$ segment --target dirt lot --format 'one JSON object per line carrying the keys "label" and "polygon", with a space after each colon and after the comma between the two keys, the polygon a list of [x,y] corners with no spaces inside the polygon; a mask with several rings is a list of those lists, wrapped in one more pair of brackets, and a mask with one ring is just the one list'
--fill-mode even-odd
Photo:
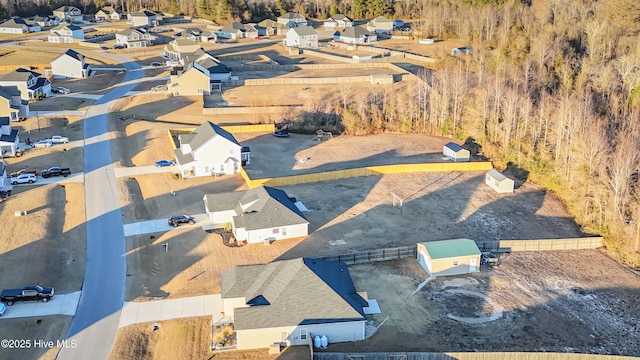
{"label": "dirt lot", "polygon": [[427,275],[413,259],[349,266],[358,290],[367,291],[369,296],[378,300],[382,313],[370,316],[370,330],[376,331],[370,338],[357,344],[347,343],[330,345],[327,351],[349,352],[364,351],[498,351],[577,352],[582,353],[636,355],[640,352],[640,344],[637,340],[640,303],[640,277],[597,250],[515,253],[502,255],[499,266],[471,275],[427,279]]}

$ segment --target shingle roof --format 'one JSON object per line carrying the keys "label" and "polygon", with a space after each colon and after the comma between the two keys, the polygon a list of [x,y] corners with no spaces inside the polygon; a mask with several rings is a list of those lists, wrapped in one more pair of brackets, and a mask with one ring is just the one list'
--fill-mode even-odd
{"label": "shingle roof", "polygon": [[176,162],[180,165],[184,165],[190,163],[194,161],[194,159],[191,153],[184,154],[179,150],[181,149],[174,149],[174,153],[176,158]]}
{"label": "shingle roof", "polygon": [[301,14],[293,12],[288,12],[278,17],[279,18],[291,20],[295,19],[297,17],[303,17]]}
{"label": "shingle roof", "polygon": [[0,75],[0,81],[26,81],[28,80],[30,76],[39,76],[40,74],[31,71],[26,69],[20,68],[17,69],[9,72],[2,75]]}
{"label": "shingle roof", "polygon": [[12,96],[20,96],[21,94],[20,90],[15,86],[0,86],[0,94],[3,98],[8,99],[10,100]]}
{"label": "shingle roof", "polygon": [[213,58],[209,57],[201,57],[195,61],[198,65],[207,70],[211,73],[227,73],[231,70],[225,65],[217,61]]}
{"label": "shingle roof", "polygon": [[279,24],[277,22],[271,19],[266,19],[258,23],[259,26],[266,27],[275,27]]}
{"label": "shingle roof", "polygon": [[368,304],[356,291],[347,266],[339,262],[301,258],[290,260],[279,261],[263,265],[240,266],[222,271],[222,299],[244,297],[249,307],[235,308],[234,313],[234,328],[238,330],[253,329],[366,320],[362,308]]}
{"label": "shingle roof", "polygon": [[155,17],[156,15],[157,14],[148,10],[141,10],[143,11],[139,11],[133,12],[132,11],[131,16],[138,17]]}
{"label": "shingle roof", "polygon": [[342,31],[340,35],[343,37],[356,38],[367,36],[371,36],[374,34],[373,33],[360,26],[355,26],[353,27],[348,27]]}
{"label": "shingle roof", "polygon": [[69,49],[63,54],[81,62],[85,61],[84,60],[84,56],[75,51],[71,49]]}
{"label": "shingle roof", "polygon": [[18,135],[18,130],[16,129],[12,129],[10,133],[11,134],[4,134],[0,136],[0,142],[15,143],[17,135]]}
{"label": "shingle roof", "polygon": [[393,22],[393,21],[383,16],[379,16],[373,19],[373,21],[377,23],[384,22]]}
{"label": "shingle roof", "polygon": [[24,20],[19,18],[15,18],[17,19],[10,19],[0,24],[0,27],[7,28],[22,28],[27,25],[26,24]]}
{"label": "shingle roof", "polygon": [[463,239],[458,239],[424,242],[419,244],[424,245],[432,259],[438,259],[455,257],[476,255],[480,255],[481,253],[474,240],[461,238]]}
{"label": "shingle roof", "polygon": [[67,12],[75,10],[80,10],[74,6],[64,5],[54,10],[54,11],[59,12]]}
{"label": "shingle roof", "polygon": [[72,31],[81,29],[81,28],[75,25],[71,25],[66,23],[60,23],[60,24],[56,26],[51,29],[53,31],[58,30],[67,29]]}
{"label": "shingle roof", "polygon": [[211,139],[216,136],[220,136],[235,144],[240,145],[239,144],[233,135],[227,131],[223,129],[217,125],[207,121],[201,125],[192,132],[193,136],[188,143],[191,147],[192,151],[195,150],[207,142]]}
{"label": "shingle roof", "polygon": [[309,26],[303,26],[305,27],[301,27],[291,28],[300,36],[304,36],[317,35],[317,32],[313,27]]}
{"label": "shingle roof", "polygon": [[101,12],[107,15],[110,15],[117,12],[113,7],[109,6],[104,6],[106,7],[101,8],[97,13]]}
{"label": "shingle roof", "polygon": [[464,149],[459,145],[453,142],[449,142],[444,146],[456,152],[457,152]]}

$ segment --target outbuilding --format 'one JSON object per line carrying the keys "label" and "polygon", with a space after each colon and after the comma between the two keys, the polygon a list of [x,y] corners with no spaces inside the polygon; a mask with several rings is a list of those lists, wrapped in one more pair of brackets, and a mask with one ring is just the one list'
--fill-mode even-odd
{"label": "outbuilding", "polygon": [[469,150],[463,148],[459,145],[453,142],[448,142],[450,143],[445,144],[443,149],[443,153],[446,157],[455,162],[466,162],[470,161],[470,154]]}
{"label": "outbuilding", "polygon": [[481,253],[474,240],[462,238],[458,239],[424,242],[417,244],[417,259],[420,265],[432,276],[443,276],[465,274],[479,271]]}
{"label": "outbuilding", "polygon": [[486,173],[485,179],[485,183],[495,190],[496,192],[501,193],[514,193],[514,180],[507,177],[496,169],[492,169]]}

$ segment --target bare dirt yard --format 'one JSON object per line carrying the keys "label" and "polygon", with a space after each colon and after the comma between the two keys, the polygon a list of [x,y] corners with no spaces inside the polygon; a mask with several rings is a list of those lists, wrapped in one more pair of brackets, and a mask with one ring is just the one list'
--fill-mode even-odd
{"label": "bare dirt yard", "polygon": [[640,316],[640,277],[597,250],[502,254],[498,267],[485,268],[479,273],[451,277],[429,278],[414,259],[408,259],[350,266],[350,271],[358,290],[367,291],[369,297],[377,299],[383,313],[369,316],[370,330],[376,332],[364,342],[329,345],[326,351],[345,352],[398,351],[462,352],[475,351],[496,351],[559,352],[625,355],[636,356],[640,351],[637,320]]}

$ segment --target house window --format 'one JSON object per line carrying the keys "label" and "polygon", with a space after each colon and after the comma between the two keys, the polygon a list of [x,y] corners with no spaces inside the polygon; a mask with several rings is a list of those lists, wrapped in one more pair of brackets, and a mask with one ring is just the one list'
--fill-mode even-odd
{"label": "house window", "polygon": [[287,235],[287,229],[288,228],[284,227],[282,229],[282,235],[285,236]]}
{"label": "house window", "polygon": [[220,172],[224,172],[224,165],[220,165]]}
{"label": "house window", "polygon": [[279,233],[279,229],[278,228],[274,228],[273,230],[272,228],[272,232],[273,234],[277,234]]}
{"label": "house window", "polygon": [[453,263],[454,266],[456,266],[460,263],[456,260],[454,260]]}
{"label": "house window", "polygon": [[301,329],[300,332],[300,339],[303,340],[307,340],[307,330],[305,329]]}
{"label": "house window", "polygon": [[203,92],[204,91],[200,88],[198,88],[197,91],[198,94],[202,94]]}

